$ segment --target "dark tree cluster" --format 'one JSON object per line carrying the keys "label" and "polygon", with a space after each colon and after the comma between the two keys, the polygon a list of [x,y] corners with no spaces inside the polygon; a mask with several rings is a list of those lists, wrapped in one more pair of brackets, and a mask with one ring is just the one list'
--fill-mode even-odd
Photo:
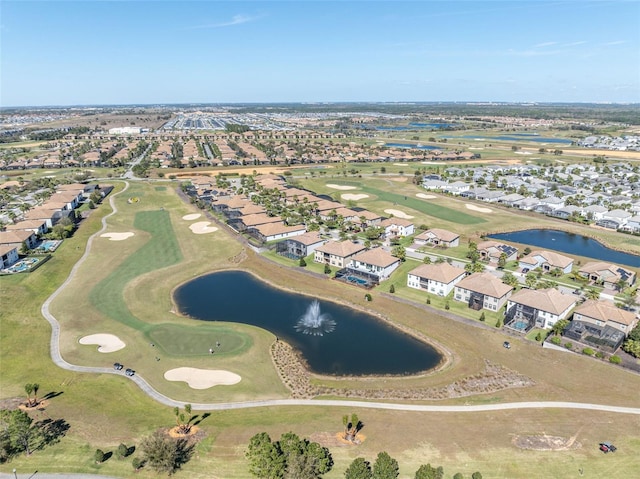
{"label": "dark tree cluster", "polygon": [[295,434],[291,432],[283,434],[278,441],[273,442],[267,433],[263,432],[255,435],[251,439],[246,454],[249,464],[249,472],[254,476],[261,479],[318,479],[331,470],[333,465],[333,460],[328,449],[314,442],[300,438]]}

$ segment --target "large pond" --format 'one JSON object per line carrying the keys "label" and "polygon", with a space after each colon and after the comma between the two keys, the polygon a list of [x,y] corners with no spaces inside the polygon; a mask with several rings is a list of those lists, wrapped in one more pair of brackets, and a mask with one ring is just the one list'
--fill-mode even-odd
{"label": "large pond", "polygon": [[490,235],[490,238],[497,239],[535,246],[609,262],[636,267],[640,267],[640,256],[609,249],[601,243],[591,238],[562,231],[541,229],[535,229],[533,230],[527,230]]}
{"label": "large pond", "polygon": [[175,300],[180,312],[195,319],[210,321],[225,321],[254,325],[270,331],[299,350],[313,372],[331,375],[409,375],[433,369],[440,363],[442,356],[432,347],[390,326],[371,315],[329,301],[317,301],[311,297],[287,292],[273,287],[242,271],[224,271],[203,276],[186,283],[175,291]]}

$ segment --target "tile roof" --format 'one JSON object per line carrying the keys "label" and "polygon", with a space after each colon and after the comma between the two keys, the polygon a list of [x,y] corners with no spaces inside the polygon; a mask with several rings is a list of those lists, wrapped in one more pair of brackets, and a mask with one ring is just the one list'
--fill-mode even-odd
{"label": "tile roof", "polygon": [[606,302],[594,300],[587,300],[586,302],[575,309],[574,314],[580,314],[587,317],[605,322],[610,321],[626,325],[631,325],[636,322],[636,318],[634,312],[625,311]]}
{"label": "tile roof", "polygon": [[513,287],[503,283],[502,281],[490,273],[486,272],[484,273],[474,273],[461,280],[456,286],[462,288],[475,292],[497,298],[501,298],[514,288]]}
{"label": "tile roof", "polygon": [[344,258],[345,257],[350,256],[361,251],[365,249],[363,245],[349,241],[329,241],[323,245],[316,250],[317,251]]}
{"label": "tile roof", "polygon": [[444,262],[445,263],[423,264],[410,271],[409,274],[423,278],[436,281],[447,284],[451,282],[460,276],[466,274],[464,269],[456,267]]}
{"label": "tile roof", "polygon": [[395,263],[400,261],[399,258],[393,256],[381,248],[373,248],[373,249],[356,254],[352,259],[352,261],[358,261],[362,263],[374,265],[374,266],[387,267]]}
{"label": "tile roof", "polygon": [[576,296],[566,295],[555,289],[551,289],[533,290],[524,288],[510,296],[510,301],[521,304],[558,315],[577,302]]}

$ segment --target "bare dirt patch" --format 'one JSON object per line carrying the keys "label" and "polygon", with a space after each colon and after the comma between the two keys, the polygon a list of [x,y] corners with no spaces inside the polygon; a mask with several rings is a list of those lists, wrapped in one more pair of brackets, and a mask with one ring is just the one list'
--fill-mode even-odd
{"label": "bare dirt patch", "polygon": [[113,232],[115,233],[104,233],[99,236],[102,237],[107,238],[111,241],[122,241],[127,239],[135,235],[135,233],[131,232],[123,232],[117,233]]}
{"label": "bare dirt patch", "polygon": [[212,222],[204,221],[202,222],[196,222],[189,226],[191,231],[196,234],[203,234],[210,233],[214,232],[218,230],[218,228],[213,226],[209,226]]}
{"label": "bare dirt patch", "polygon": [[410,215],[409,215],[404,212],[400,210],[394,209],[384,209],[385,213],[392,215],[395,217],[403,219],[412,219],[415,217]]}
{"label": "bare dirt patch", "polygon": [[120,338],[112,334],[94,334],[83,337],[79,341],[79,343],[85,345],[98,345],[98,351],[102,353],[108,353],[117,351],[123,349],[126,345]]}
{"label": "bare dirt patch", "polygon": [[577,449],[581,448],[581,444],[576,441],[577,435],[572,436],[568,438],[557,436],[544,435],[516,436],[512,439],[513,444],[520,449],[542,451],[564,451],[572,449]]}
{"label": "bare dirt patch", "polygon": [[341,198],[345,200],[351,200],[356,201],[367,198],[370,196],[366,194],[343,194],[342,193]]}
{"label": "bare dirt patch", "polygon": [[333,189],[342,190],[353,190],[357,189],[357,187],[344,185],[331,184],[327,184],[326,186]]}
{"label": "bare dirt patch", "polygon": [[470,210],[483,213],[491,213],[494,211],[488,208],[480,207],[479,207],[475,205],[466,203],[468,204],[465,204],[465,207]]}
{"label": "bare dirt patch", "polygon": [[218,385],[230,385],[237,384],[242,379],[238,374],[223,370],[210,370],[184,367],[169,370],[164,373],[164,378],[169,381],[184,381],[193,389],[206,389]]}

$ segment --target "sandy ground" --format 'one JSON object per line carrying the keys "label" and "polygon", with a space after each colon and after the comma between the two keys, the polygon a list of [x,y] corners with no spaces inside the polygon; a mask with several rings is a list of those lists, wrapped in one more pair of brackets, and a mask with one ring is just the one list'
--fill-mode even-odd
{"label": "sandy ground", "polygon": [[415,217],[410,215],[409,215],[400,210],[394,209],[384,209],[385,213],[392,215],[395,217],[403,219],[412,219]]}
{"label": "sandy ground", "polygon": [[352,186],[343,185],[331,184],[326,184],[327,187],[339,190],[353,190],[357,189],[356,187]]}
{"label": "sandy ground", "polygon": [[120,241],[128,239],[130,237],[134,236],[134,232],[124,232],[120,233],[105,233],[99,236],[109,238],[110,241]]}
{"label": "sandy ground", "polygon": [[434,199],[438,197],[434,195],[432,195],[422,193],[418,193],[415,195],[419,198],[426,199]]}
{"label": "sandy ground", "polygon": [[98,351],[102,353],[108,353],[117,351],[122,349],[127,345],[118,337],[111,334],[94,334],[83,337],[79,341],[80,344],[87,345],[98,344]]}
{"label": "sandy ground", "polygon": [[241,378],[239,375],[225,370],[210,370],[185,367],[181,367],[165,371],[164,378],[169,381],[185,381],[193,389],[206,389],[218,385],[232,385],[240,382]]}
{"label": "sandy ground", "polygon": [[345,200],[353,200],[355,201],[369,197],[369,195],[365,194],[343,194],[342,193],[341,198]]}
{"label": "sandy ground", "polygon": [[479,207],[475,205],[466,203],[465,206],[467,209],[483,213],[491,213],[494,211],[488,208]]}
{"label": "sandy ground", "polygon": [[202,216],[200,213],[196,213],[192,214],[188,214],[182,217],[183,220],[191,221],[199,218]]}
{"label": "sandy ground", "polygon": [[203,221],[201,222],[197,222],[190,225],[189,227],[193,233],[198,234],[204,234],[214,232],[218,230],[218,227],[208,226],[212,223],[208,221]]}
{"label": "sandy ground", "polygon": [[394,163],[395,166],[410,166],[406,163]]}

